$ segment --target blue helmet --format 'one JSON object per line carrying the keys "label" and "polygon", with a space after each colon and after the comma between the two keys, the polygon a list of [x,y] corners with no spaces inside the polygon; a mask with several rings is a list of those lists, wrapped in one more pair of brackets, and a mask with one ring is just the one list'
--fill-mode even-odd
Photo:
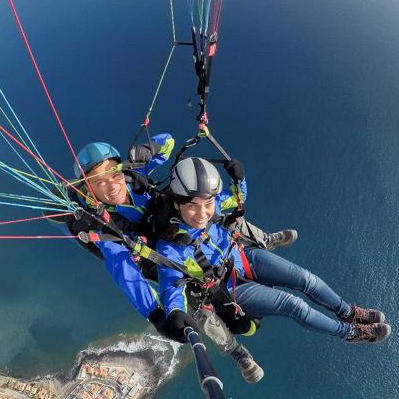
{"label": "blue helmet", "polygon": [[[96,165],[108,159],[115,158],[120,159],[120,153],[114,147],[107,143],[101,142],[96,142],[94,143],[90,143],[81,149],[77,155],[77,158],[84,172],[86,173]],[[74,166],[74,172],[76,177],[79,178],[81,177],[81,172],[78,166],[75,161]]]}

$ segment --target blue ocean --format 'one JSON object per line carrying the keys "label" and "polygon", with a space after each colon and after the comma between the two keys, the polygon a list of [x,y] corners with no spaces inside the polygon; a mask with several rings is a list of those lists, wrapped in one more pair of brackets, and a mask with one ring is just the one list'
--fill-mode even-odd
{"label": "blue ocean", "polygon": [[[378,345],[350,345],[332,337],[305,330],[291,319],[267,317],[257,335],[242,340],[265,370],[265,377],[257,385],[247,385],[228,358],[221,358],[209,342],[208,349],[228,398],[309,399],[390,399],[399,398],[399,318],[397,309],[399,295],[399,2],[395,0],[227,0],[223,3],[218,51],[214,61],[208,109],[210,130],[228,152],[245,163],[248,185],[247,218],[270,232],[292,227],[299,231],[299,239],[292,247],[276,249],[276,253],[318,274],[349,303],[383,309],[393,330],[390,339]],[[15,4],[40,69],[75,150],[92,141],[110,141],[124,154],[144,119],[171,48],[172,31],[168,0],[15,0]],[[129,304],[100,263],[70,240],[14,240],[0,240],[0,371],[17,377],[30,378],[57,372],[68,373],[78,352],[94,344],[145,331],[149,325]],[[47,162],[65,177],[72,178],[72,157],[32,67],[7,0],[0,1],[0,86]],[[150,132],[171,132],[179,145],[198,132],[195,92],[197,83],[189,47],[177,47],[151,115]],[[155,398],[202,398],[193,361],[189,362],[156,392]],[[59,233],[45,221],[0,226],[0,235],[46,235]],[[175,20],[177,40],[190,41],[190,19],[186,1],[175,1]],[[36,192],[1,172],[1,192],[33,196]],[[39,211],[0,205],[0,221],[38,216]],[[24,169],[8,146],[1,142],[0,161]],[[213,156],[218,152],[208,143],[201,143],[191,154]],[[182,358],[189,358],[189,348],[182,348]],[[187,107],[187,99],[191,97],[195,107]],[[158,171],[160,177],[166,176],[167,168]],[[0,125],[7,125],[1,114]]]}

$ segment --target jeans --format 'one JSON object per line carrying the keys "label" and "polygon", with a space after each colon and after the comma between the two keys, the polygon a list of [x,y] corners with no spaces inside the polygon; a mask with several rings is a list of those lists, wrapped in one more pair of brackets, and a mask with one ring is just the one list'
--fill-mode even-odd
{"label": "jeans", "polygon": [[307,329],[325,333],[342,338],[348,337],[353,332],[353,328],[350,324],[329,317],[311,307],[302,299],[290,293],[275,287],[284,287],[302,292],[314,302],[333,312],[338,316],[350,316],[351,307],[321,279],[307,270],[289,261],[263,249],[250,247],[245,249],[245,253],[257,276],[257,281],[239,283],[236,288],[236,301],[248,315],[259,318],[272,315],[278,315],[290,317]]}

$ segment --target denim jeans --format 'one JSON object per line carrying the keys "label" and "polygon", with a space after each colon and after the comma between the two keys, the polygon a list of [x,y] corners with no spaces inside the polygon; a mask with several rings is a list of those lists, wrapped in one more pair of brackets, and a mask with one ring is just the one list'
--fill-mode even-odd
{"label": "denim jeans", "polygon": [[245,249],[245,253],[257,276],[257,282],[252,281],[241,283],[236,287],[236,301],[248,315],[260,318],[265,316],[276,315],[290,317],[307,329],[327,333],[334,336],[345,338],[352,332],[353,327],[349,324],[327,316],[309,306],[303,299],[276,287],[284,287],[302,292],[314,302],[339,315],[346,316],[350,314],[351,307],[321,279],[307,270],[285,259],[265,250],[251,247]]}

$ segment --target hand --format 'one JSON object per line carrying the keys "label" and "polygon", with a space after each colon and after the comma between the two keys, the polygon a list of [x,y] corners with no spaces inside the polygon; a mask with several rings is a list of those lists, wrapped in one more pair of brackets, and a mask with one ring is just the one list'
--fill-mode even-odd
{"label": "hand", "polygon": [[91,230],[101,231],[103,229],[104,225],[88,212],[82,209],[83,208],[78,208],[75,212],[75,216],[70,216],[65,222],[70,232],[75,235],[82,231],[84,232],[88,232]]}
{"label": "hand", "polygon": [[137,162],[141,162],[148,163],[152,158],[152,157],[158,153],[160,149],[160,145],[158,143],[152,142],[151,143],[151,149],[149,144],[141,145],[134,145],[130,147],[128,154],[129,161],[133,163]]}
{"label": "hand", "polygon": [[244,167],[242,163],[238,160],[234,159],[230,159],[232,160],[226,161],[224,163],[224,167],[229,175],[236,184],[238,181],[243,179],[245,175]]}
{"label": "hand", "polygon": [[169,327],[169,335],[175,340],[181,343],[186,343],[187,339],[184,333],[184,328],[188,326],[193,328],[197,332],[199,332],[199,328],[193,318],[189,315],[179,310],[173,310],[169,315],[167,319],[168,329]]}
{"label": "hand", "polygon": [[135,172],[130,172],[129,174],[131,178],[130,184],[132,188],[133,191],[137,194],[142,194],[147,191],[150,187],[150,185],[148,179],[144,176],[139,173]]}
{"label": "hand", "polygon": [[157,331],[162,335],[170,339],[174,338],[170,336],[168,327],[167,323],[166,314],[163,309],[162,309],[158,307],[150,313],[148,317],[149,321],[153,324]]}

